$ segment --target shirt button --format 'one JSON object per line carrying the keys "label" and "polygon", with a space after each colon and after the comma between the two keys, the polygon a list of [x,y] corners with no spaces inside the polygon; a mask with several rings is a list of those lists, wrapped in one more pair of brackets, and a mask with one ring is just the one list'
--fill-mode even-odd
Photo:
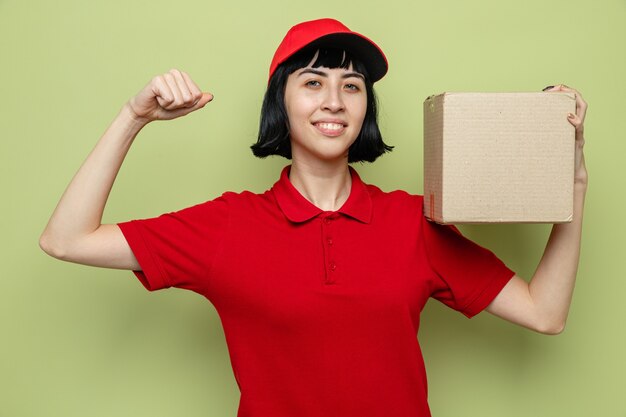
{"label": "shirt button", "polygon": [[332,261],[329,265],[331,271],[335,271],[336,269],[336,264],[333,262]]}
{"label": "shirt button", "polygon": [[327,242],[329,246],[333,244],[333,242],[332,238],[329,238],[328,237]]}
{"label": "shirt button", "polygon": [[324,222],[325,224],[329,224],[331,223],[331,219],[329,217],[325,217],[327,218],[324,218]]}

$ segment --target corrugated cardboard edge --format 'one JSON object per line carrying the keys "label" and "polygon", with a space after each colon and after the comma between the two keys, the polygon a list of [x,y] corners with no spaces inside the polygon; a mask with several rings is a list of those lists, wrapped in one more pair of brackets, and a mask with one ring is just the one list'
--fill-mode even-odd
{"label": "corrugated cardboard edge", "polygon": [[[423,154],[424,162],[423,167],[424,189],[424,213],[429,220],[440,221],[443,219],[441,210],[442,195],[443,185],[441,181],[442,177],[443,163],[443,114],[442,110],[444,94],[427,97],[423,104],[424,137],[427,135],[435,137],[439,140],[428,142],[424,141],[424,149]],[[432,117],[433,114],[442,115],[442,117],[436,118]]]}
{"label": "corrugated cardboard edge", "polygon": [[[471,220],[454,218],[446,214],[442,203],[444,186],[443,171],[444,142],[443,138],[445,121],[443,112],[446,96],[458,94],[521,94],[519,93],[481,93],[459,92],[446,92],[430,96],[423,103],[424,119],[424,140],[427,134],[438,139],[432,143],[424,141],[424,213],[429,220],[442,224],[468,224],[521,223],[534,224],[547,223],[551,224],[572,222],[573,216],[573,179],[574,173],[572,164],[572,182],[571,205],[572,209],[566,217],[557,217],[548,219],[523,221],[506,219],[495,219],[491,218],[485,219],[476,218]],[[524,94],[558,94],[571,100],[571,112],[575,112],[575,93],[520,93]],[[572,139],[572,150],[576,144]],[[434,115],[441,115],[441,117],[432,117]],[[429,111],[431,117],[426,117]]]}

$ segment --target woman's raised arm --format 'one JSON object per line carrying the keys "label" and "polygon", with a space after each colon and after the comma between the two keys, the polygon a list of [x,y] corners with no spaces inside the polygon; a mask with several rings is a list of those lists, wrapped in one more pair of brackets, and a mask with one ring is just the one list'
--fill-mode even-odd
{"label": "woman's raised arm", "polygon": [[516,276],[509,282],[487,308],[489,312],[510,321],[546,334],[558,334],[564,329],[570,306],[579,262],[585,194],[587,189],[588,177],[584,159],[583,149],[585,141],[584,136],[584,121],[587,109],[587,104],[578,91],[564,85],[552,86],[545,90],[572,92],[576,95],[576,114],[568,114],[568,120],[575,128],[574,206],[572,223],[554,224],[541,260],[532,278],[529,283]]}
{"label": "woman's raised arm", "polygon": [[103,211],[112,186],[123,161],[137,134],[148,123],[155,120],[170,120],[187,114],[203,107],[214,97],[210,94],[202,92],[186,73],[173,69],[167,73],[155,77],[135,96],[126,103],[81,166],[71,181],[60,200],[40,238],[40,246],[48,254],[61,260],[102,267],[138,270],[140,267],[118,226],[114,224],[101,224]]}

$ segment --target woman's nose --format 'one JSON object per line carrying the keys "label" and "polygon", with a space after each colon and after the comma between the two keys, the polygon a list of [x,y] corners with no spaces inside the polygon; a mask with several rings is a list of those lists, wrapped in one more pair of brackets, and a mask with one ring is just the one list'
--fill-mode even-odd
{"label": "woman's nose", "polygon": [[325,92],[322,103],[322,109],[327,110],[332,112],[336,112],[340,111],[344,109],[344,103],[342,98],[340,89],[334,87],[332,88],[328,88]]}

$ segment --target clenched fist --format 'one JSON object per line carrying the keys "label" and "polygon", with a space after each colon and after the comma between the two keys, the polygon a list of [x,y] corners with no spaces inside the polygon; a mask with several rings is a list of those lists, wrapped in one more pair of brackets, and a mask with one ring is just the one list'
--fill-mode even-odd
{"label": "clenched fist", "polygon": [[214,98],[211,93],[203,93],[186,72],[173,69],[166,73],[156,76],[134,97],[130,99],[127,105],[137,120],[147,123],[154,120],[171,120],[185,115],[203,107]]}

